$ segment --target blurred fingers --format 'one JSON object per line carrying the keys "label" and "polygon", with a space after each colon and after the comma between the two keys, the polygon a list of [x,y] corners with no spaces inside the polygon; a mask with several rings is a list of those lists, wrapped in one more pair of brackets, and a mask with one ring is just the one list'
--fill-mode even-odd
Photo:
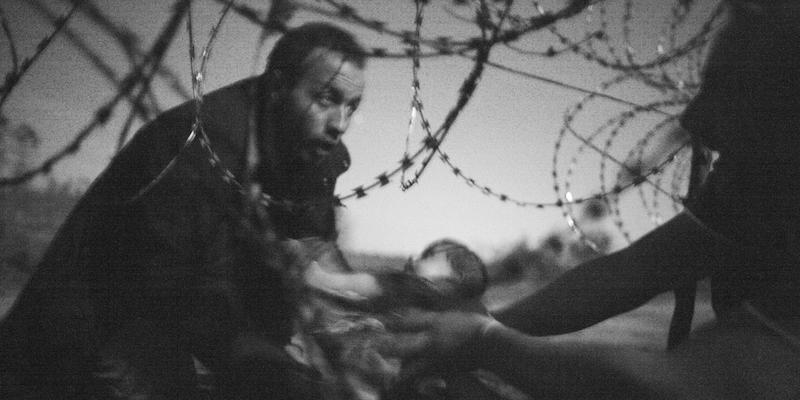
{"label": "blurred fingers", "polygon": [[432,326],[437,317],[438,313],[434,312],[426,311],[416,308],[408,308],[394,312],[383,321],[389,330],[397,332],[416,332],[428,329]]}
{"label": "blurred fingers", "polygon": [[413,358],[430,352],[432,344],[430,335],[423,333],[398,333],[390,335],[380,344],[379,352],[384,355],[390,357],[395,357],[404,359],[409,358]]}
{"label": "blurred fingers", "polygon": [[430,374],[432,368],[434,364],[430,359],[420,358],[418,359],[413,359],[405,360],[400,371],[399,382],[407,381],[417,377]]}

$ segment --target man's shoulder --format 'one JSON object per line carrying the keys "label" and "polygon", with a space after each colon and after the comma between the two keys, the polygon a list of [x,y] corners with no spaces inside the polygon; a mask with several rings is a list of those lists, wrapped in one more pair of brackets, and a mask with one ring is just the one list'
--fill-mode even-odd
{"label": "man's shoulder", "polygon": [[[199,109],[200,113],[199,120],[203,125],[205,131],[213,145],[217,142],[239,141],[238,137],[244,137],[244,130],[247,126],[249,108],[251,104],[251,90],[256,78],[247,78],[213,91],[204,96]],[[179,151],[189,137],[197,117],[197,105],[194,100],[190,100],[168,110],[142,127],[128,145],[124,151],[140,152],[144,151],[150,153],[150,159],[172,158]]]}
{"label": "man's shoulder", "polygon": [[[195,102],[187,101],[164,112],[143,126],[114,158],[92,187],[92,192],[105,191],[107,185],[99,184],[99,181],[110,181],[118,196],[130,196],[157,176],[180,153],[190,136],[195,119]],[[203,124],[213,146],[223,148],[232,147],[230,143],[239,141],[236,137],[245,137],[240,131],[246,123],[248,85],[252,84],[254,77],[238,81],[209,93],[205,96],[201,110]]]}
{"label": "man's shoulder", "polygon": [[[255,92],[256,77],[250,77],[235,82],[204,95],[199,108],[199,118],[205,126],[216,125],[225,121],[237,121],[245,117],[252,100],[251,98]],[[141,128],[136,136],[145,135],[149,132],[157,132],[161,135],[169,135],[171,131],[181,128],[181,132],[173,132],[176,136],[188,137],[189,131],[197,118],[198,104],[193,99],[182,103],[160,114]]]}

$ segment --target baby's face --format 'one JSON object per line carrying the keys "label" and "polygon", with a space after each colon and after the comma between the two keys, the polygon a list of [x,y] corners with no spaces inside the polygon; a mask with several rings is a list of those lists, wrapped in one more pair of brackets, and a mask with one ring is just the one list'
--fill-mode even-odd
{"label": "baby's face", "polygon": [[412,265],[413,272],[419,276],[430,280],[434,280],[451,277],[455,275],[454,271],[444,252],[440,252],[428,257],[416,260]]}

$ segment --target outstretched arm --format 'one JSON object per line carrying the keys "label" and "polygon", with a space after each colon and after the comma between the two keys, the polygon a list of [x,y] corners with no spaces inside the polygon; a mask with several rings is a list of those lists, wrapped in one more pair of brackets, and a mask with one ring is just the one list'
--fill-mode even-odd
{"label": "outstretched arm", "polygon": [[641,399],[678,398],[675,393],[667,393],[673,388],[679,388],[670,369],[665,369],[663,355],[614,346],[602,346],[576,342],[554,341],[547,338],[529,336],[492,320],[485,315],[459,312],[432,312],[412,310],[389,326],[398,333],[386,345],[384,352],[405,358],[404,373],[414,376],[422,371],[413,362],[418,356],[424,360],[418,364],[430,367],[430,360],[434,360],[436,370],[467,370],[482,368],[492,371],[506,382],[535,398],[584,399]]}
{"label": "outstretched arm", "polygon": [[706,276],[714,253],[720,251],[721,244],[689,214],[681,213],[625,249],[583,264],[569,271],[540,291],[495,314],[496,318],[503,323],[530,335],[550,335],[570,332],[582,329],[621,313],[634,309],[660,293]]}

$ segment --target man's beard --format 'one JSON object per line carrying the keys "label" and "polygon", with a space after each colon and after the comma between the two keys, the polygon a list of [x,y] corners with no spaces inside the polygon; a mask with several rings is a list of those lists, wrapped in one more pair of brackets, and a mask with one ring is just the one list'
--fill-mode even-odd
{"label": "man's beard", "polygon": [[278,160],[281,164],[294,169],[311,170],[316,169],[321,167],[330,155],[330,151],[325,154],[317,154],[318,147],[299,134],[305,130],[304,121],[305,117],[299,117],[288,110],[285,104],[282,104],[277,107],[274,117],[273,129],[275,130],[275,149],[277,153]]}
{"label": "man's beard", "polygon": [[[320,184],[326,175],[329,156],[314,156],[304,145],[303,141],[293,140],[292,133],[289,129],[277,133],[272,151],[262,149],[262,157],[257,172],[257,178],[267,191],[276,191],[271,194],[281,197],[287,196],[292,197],[300,195],[308,190],[317,191],[310,188]],[[271,157],[265,154],[272,154]]]}

